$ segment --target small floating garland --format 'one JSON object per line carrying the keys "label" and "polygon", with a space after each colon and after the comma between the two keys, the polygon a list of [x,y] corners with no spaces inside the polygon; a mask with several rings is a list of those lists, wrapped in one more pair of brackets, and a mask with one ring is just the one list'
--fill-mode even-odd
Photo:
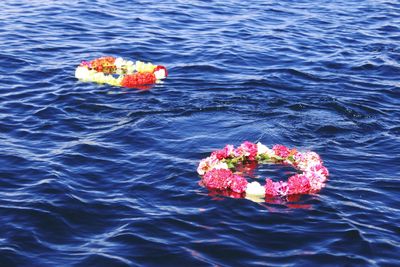
{"label": "small floating garland", "polygon": [[[300,194],[316,193],[323,188],[329,174],[328,169],[323,166],[323,162],[318,154],[310,151],[302,153],[298,151],[279,144],[275,145],[271,149],[261,143],[256,144],[247,141],[236,148],[232,145],[226,145],[223,149],[212,152],[210,156],[200,161],[197,170],[198,174],[202,176],[201,184],[210,189],[223,191],[230,190],[236,193],[262,197],[267,196],[284,196]],[[264,186],[255,181],[249,183],[244,176],[240,175],[235,172],[236,167],[240,164],[250,163],[248,162],[282,164],[289,165],[296,169],[299,173],[289,177],[287,181],[273,181],[269,178],[266,178],[266,182]]]}
{"label": "small floating garland", "polygon": [[151,63],[145,63],[141,61],[137,61],[135,62],[121,58],[122,57],[117,58],[110,56],[106,56],[104,57],[97,58],[91,61],[82,61],[75,71],[75,77],[84,82],[94,82],[116,86],[120,86],[129,88],[133,88],[144,85],[149,85],[159,83],[168,76],[167,70],[164,66],[158,65],[154,65]]}

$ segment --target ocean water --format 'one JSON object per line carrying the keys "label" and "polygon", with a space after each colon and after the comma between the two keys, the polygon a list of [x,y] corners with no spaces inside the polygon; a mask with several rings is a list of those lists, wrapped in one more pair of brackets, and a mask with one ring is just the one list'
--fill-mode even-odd
{"label": "ocean water", "polygon": [[[0,6],[0,266],[400,266],[400,5],[398,1],[367,0],[363,1],[236,1],[163,1],[3,0]],[[240,145],[244,140],[263,143],[268,146],[279,144],[317,152],[330,172],[326,187],[318,193],[297,198],[260,202],[217,195],[200,186],[196,168],[201,159],[227,144]],[[104,55],[121,56],[128,59],[148,61],[166,66],[171,74],[164,82],[146,91],[80,82],[74,78],[74,70],[81,60],[90,60]],[[272,166],[259,166],[258,175],[268,172],[283,176],[286,172]]]}

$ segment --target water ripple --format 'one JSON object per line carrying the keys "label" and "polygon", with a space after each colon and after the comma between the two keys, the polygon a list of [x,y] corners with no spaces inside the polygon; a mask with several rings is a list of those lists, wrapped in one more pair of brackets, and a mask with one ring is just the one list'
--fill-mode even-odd
{"label": "water ripple", "polygon": [[[158,2],[143,0],[130,3],[121,0],[103,1],[22,1],[9,0],[0,2],[0,40],[0,78],[3,88],[0,92],[0,201],[0,211],[3,230],[0,239],[0,266],[157,266],[161,265],[240,266],[324,265],[375,266],[400,266],[398,249],[400,242],[399,214],[400,134],[399,90],[400,52],[398,31],[400,5],[392,1],[268,1],[249,3],[241,1],[197,1],[190,4],[174,0]],[[199,160],[228,143],[237,145],[245,140],[260,141],[269,146],[278,143],[320,153],[330,171],[328,185],[319,194],[290,199],[268,199],[264,202],[230,198],[213,193],[199,186],[196,168]],[[103,55],[114,55],[166,65],[171,74],[165,82],[145,91],[79,82],[72,76],[79,61]],[[264,166],[259,171],[260,176],[277,171]]]}

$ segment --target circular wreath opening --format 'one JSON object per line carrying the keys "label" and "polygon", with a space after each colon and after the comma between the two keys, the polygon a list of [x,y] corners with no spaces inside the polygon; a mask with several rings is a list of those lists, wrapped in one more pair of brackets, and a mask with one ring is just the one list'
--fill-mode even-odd
{"label": "circular wreath opening", "polygon": [[[300,152],[295,148],[289,148],[280,144],[274,145],[271,149],[259,142],[257,144],[246,141],[236,148],[232,145],[226,145],[223,149],[212,152],[210,156],[201,160],[198,166],[197,171],[201,178],[200,184],[212,190],[229,191],[239,194],[243,197],[248,196],[267,197],[296,195],[303,194],[318,193],[324,186],[329,174],[328,169],[324,166],[321,158],[317,153],[310,151]],[[291,176],[286,180],[273,181],[273,179],[266,177],[264,186],[255,181],[249,183],[245,177],[237,171],[238,166],[242,166],[249,164],[281,164],[288,165],[294,168],[297,173]]]}

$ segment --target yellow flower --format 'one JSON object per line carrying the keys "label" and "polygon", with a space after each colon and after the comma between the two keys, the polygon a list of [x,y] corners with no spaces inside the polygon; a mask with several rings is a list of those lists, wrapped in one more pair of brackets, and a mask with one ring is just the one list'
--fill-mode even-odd
{"label": "yellow flower", "polygon": [[151,63],[145,63],[140,61],[136,61],[135,66],[136,64],[136,70],[141,73],[148,72],[153,72],[156,67],[156,66]]}

